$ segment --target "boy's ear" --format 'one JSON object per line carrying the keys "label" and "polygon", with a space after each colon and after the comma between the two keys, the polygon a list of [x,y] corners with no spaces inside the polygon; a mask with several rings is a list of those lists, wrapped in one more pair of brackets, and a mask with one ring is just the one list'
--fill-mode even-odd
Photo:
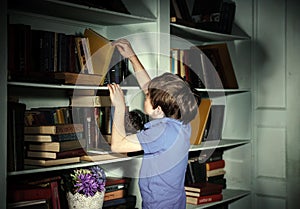
{"label": "boy's ear", "polygon": [[164,117],[165,115],[161,107],[159,106],[158,105],[156,109],[155,107],[155,115],[160,118],[160,117]]}

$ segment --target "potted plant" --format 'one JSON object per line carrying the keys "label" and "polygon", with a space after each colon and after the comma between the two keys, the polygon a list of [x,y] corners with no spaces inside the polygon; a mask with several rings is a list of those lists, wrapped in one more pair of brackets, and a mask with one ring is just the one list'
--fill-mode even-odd
{"label": "potted plant", "polygon": [[65,174],[63,179],[64,183],[64,187],[66,192],[69,208],[76,209],[84,209],[82,208],[97,209],[102,208],[105,190],[106,176],[104,171],[101,167],[97,166],[92,166],[90,167],[73,169],[69,172]]}

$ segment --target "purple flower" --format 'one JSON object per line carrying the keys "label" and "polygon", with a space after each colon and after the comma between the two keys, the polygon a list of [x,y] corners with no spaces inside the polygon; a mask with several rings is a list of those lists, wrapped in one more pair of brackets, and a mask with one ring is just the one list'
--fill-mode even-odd
{"label": "purple flower", "polygon": [[88,197],[89,196],[94,196],[97,191],[102,192],[100,191],[104,191],[105,187],[106,177],[104,170],[98,166],[92,166],[94,167],[87,168],[75,169],[69,176],[72,180],[73,189],[70,191],[74,191],[84,195]]}

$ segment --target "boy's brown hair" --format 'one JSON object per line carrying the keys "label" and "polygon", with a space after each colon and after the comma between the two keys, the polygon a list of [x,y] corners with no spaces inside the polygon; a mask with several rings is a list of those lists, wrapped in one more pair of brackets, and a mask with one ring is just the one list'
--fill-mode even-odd
{"label": "boy's brown hair", "polygon": [[165,73],[151,80],[148,86],[148,92],[150,99],[153,108],[161,107],[166,117],[177,119],[181,121],[186,124],[193,120],[197,113],[198,107],[196,99],[189,86],[184,80],[178,76],[171,73]]}

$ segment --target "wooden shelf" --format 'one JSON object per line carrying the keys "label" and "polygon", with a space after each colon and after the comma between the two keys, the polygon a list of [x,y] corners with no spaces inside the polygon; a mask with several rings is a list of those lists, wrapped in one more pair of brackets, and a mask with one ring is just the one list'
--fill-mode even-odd
{"label": "wooden shelf", "polygon": [[91,166],[96,165],[101,165],[119,162],[129,161],[130,160],[138,157],[124,157],[122,158],[116,158],[108,160],[98,161],[92,162],[82,161],[79,163],[70,164],[55,166],[48,167],[30,166],[26,166],[24,170],[18,171],[8,172],[8,176],[13,176],[25,174],[41,173],[42,172],[55,171],[74,168]]}
{"label": "wooden shelf", "polygon": [[95,24],[106,25],[115,25],[132,24],[150,22],[155,22],[157,18],[153,17],[145,17],[128,14],[120,13],[96,8],[92,8],[84,5],[80,5],[72,3],[56,0],[30,0],[26,1],[18,0],[8,1],[8,6],[9,10],[15,11],[19,11],[49,16],[68,19],[74,20],[82,22],[87,22]]}
{"label": "wooden shelf", "polygon": [[[74,90],[74,89],[93,90],[108,90],[108,87],[104,86],[98,86],[80,85],[75,85],[57,84],[47,84],[39,83],[21,82],[16,82],[10,81],[6,83],[10,86],[22,87],[39,88],[58,89],[70,89]],[[140,88],[137,86],[122,86],[121,84],[122,89],[131,90],[136,90]]]}
{"label": "wooden shelf", "polygon": [[197,205],[187,204],[187,205],[186,209],[198,209],[207,208],[216,205],[224,203],[228,203],[237,200],[250,194],[250,192],[249,191],[241,190],[230,189],[226,189],[222,191],[223,196],[223,200],[221,201],[214,202],[205,204]]}
{"label": "wooden shelf", "polygon": [[206,41],[212,42],[210,41],[225,41],[244,40],[250,40],[250,37],[240,30],[236,29],[242,35],[226,34],[218,33],[189,27],[173,23],[170,23],[171,34],[191,40],[201,41],[205,42]]}
{"label": "wooden shelf", "polygon": [[190,151],[197,151],[206,150],[222,148],[227,148],[239,146],[246,144],[250,142],[249,140],[239,140],[227,139],[224,139],[220,140],[214,140],[202,142],[201,143],[200,145],[191,145],[189,152]]}

